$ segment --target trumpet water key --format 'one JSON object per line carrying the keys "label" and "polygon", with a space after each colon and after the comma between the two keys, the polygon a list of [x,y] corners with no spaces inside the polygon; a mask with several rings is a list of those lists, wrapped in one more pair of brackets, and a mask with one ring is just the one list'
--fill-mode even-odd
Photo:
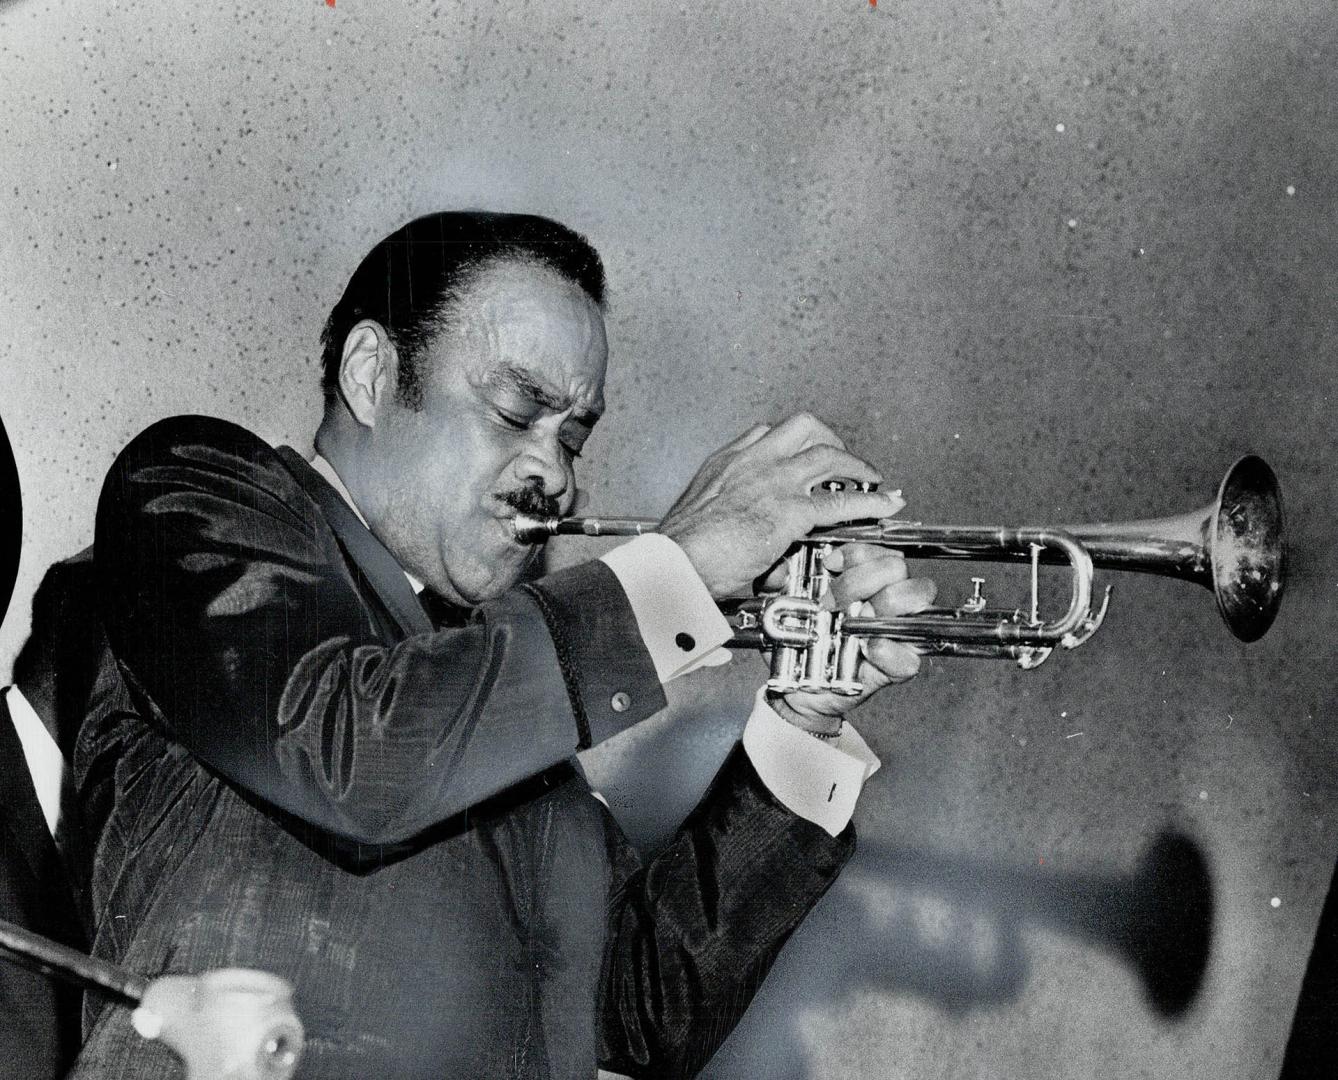
{"label": "trumpet water key", "polygon": [[[1285,582],[1282,500],[1275,474],[1263,460],[1251,454],[1236,462],[1223,479],[1215,501],[1181,516],[1114,524],[1032,527],[933,525],[889,521],[851,524],[819,530],[798,543],[786,559],[786,582],[780,593],[720,602],[734,630],[731,647],[753,647],[771,651],[770,690],[821,690],[853,695],[863,690],[857,675],[864,642],[875,637],[908,643],[924,654],[1013,660],[1024,669],[1036,668],[1058,647],[1072,650],[1092,638],[1106,614],[1111,590],[1107,586],[1096,608],[1092,602],[1094,567],[1167,576],[1198,583],[1214,592],[1220,614],[1236,638],[1250,642],[1264,635],[1277,613]],[[983,592],[984,578],[973,578],[974,592],[957,607],[936,607],[911,615],[890,618],[847,615],[824,604],[831,575],[826,563],[834,547],[846,543],[872,544],[896,549],[913,558],[1029,563],[1031,588],[1028,602],[1020,608],[992,607]],[[555,535],[630,536],[656,532],[654,520],[607,518],[542,518],[521,514],[513,521],[517,539],[525,543]],[[1069,567],[1070,593],[1067,609],[1055,619],[1043,618],[1040,609],[1040,565],[1061,563]]]}

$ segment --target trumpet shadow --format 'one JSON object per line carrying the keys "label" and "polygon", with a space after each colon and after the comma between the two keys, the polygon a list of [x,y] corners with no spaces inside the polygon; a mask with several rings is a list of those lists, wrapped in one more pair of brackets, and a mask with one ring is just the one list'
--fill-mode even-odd
{"label": "trumpet shadow", "polygon": [[1195,841],[1167,829],[1154,838],[1133,874],[1095,873],[1067,874],[1039,866],[1026,868],[873,842],[864,845],[834,888],[790,942],[747,1017],[702,1075],[717,1079],[765,1075],[783,1080],[805,1080],[813,1064],[803,1036],[806,1015],[819,1008],[856,1007],[870,996],[911,996],[933,1003],[952,1016],[1003,1006],[1019,998],[1032,972],[1025,940],[1028,930],[1054,931],[1076,942],[1101,949],[1131,968],[1138,976],[1150,1009],[1165,1021],[1183,1017],[1198,996],[1211,952],[1214,900],[1208,863]]}
{"label": "trumpet shadow", "polygon": [[[1151,1014],[1171,1023],[1186,1014],[1198,996],[1211,955],[1215,904],[1210,864],[1196,840],[1168,827],[1152,838],[1134,869],[1069,873],[1047,865],[1026,866],[948,854],[881,841],[866,827],[851,863],[787,944],[744,1019],[703,1072],[704,1079],[731,1080],[764,1076],[778,1080],[804,1080],[819,1070],[803,1032],[814,1012],[865,1007],[871,999],[916,998],[955,1016],[1004,1007],[1020,998],[1034,972],[1027,935],[1049,931],[1076,945],[1097,948],[1136,973]],[[628,836],[646,852],[662,844],[704,790],[738,731],[716,711],[731,696],[703,690],[699,701],[682,701],[671,724],[652,727],[615,757],[591,760],[591,780],[607,794]]]}

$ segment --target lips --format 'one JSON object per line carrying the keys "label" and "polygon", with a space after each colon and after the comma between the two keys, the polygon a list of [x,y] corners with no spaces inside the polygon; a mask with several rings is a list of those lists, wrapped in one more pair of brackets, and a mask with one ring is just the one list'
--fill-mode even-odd
{"label": "lips", "polygon": [[557,515],[559,511],[558,501],[545,496],[540,490],[532,488],[523,488],[519,490],[495,495],[494,499],[500,504],[501,514],[494,515],[502,522],[510,542],[520,547],[529,550],[542,546],[547,538],[528,541],[522,541],[515,536],[514,519],[518,513],[536,517],[549,517]]}
{"label": "lips", "polygon": [[505,516],[496,516],[495,519],[499,524],[505,538],[511,546],[521,548],[528,553],[546,544],[547,537],[542,537],[536,540],[524,541],[517,537],[514,525],[514,513],[509,513]]}

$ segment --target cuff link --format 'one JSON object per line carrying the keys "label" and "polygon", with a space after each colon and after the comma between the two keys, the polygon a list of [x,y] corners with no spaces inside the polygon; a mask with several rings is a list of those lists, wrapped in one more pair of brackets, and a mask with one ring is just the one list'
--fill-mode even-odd
{"label": "cuff link", "polygon": [[626,693],[621,691],[612,695],[610,702],[610,706],[613,711],[619,713],[627,712],[631,705],[631,697]]}
{"label": "cuff link", "polygon": [[690,652],[695,649],[696,645],[695,638],[691,635],[685,632],[679,632],[675,637],[675,643],[683,652]]}

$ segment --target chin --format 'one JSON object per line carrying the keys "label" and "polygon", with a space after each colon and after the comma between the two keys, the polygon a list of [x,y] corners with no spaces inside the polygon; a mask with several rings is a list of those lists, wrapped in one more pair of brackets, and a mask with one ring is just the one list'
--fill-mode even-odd
{"label": "chin", "polygon": [[475,581],[462,584],[453,583],[454,589],[466,604],[474,606],[499,598],[520,583],[536,580],[544,574],[544,561],[541,548],[533,549],[520,563],[509,559],[503,567],[492,567],[493,573],[485,577],[481,574]]}

